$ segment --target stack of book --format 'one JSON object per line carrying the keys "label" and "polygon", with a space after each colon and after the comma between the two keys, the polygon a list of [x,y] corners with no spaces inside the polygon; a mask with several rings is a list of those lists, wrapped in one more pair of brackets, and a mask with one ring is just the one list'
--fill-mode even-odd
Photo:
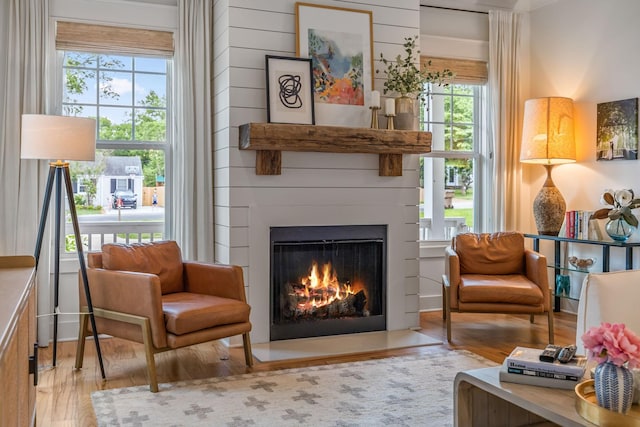
{"label": "stack of book", "polygon": [[553,362],[545,362],[538,360],[542,349],[529,348],[525,347],[516,347],[505,360],[501,368],[499,376],[501,381],[547,387],[566,389],[573,389],[582,380],[585,373],[587,361],[586,357],[577,355],[568,363],[561,363],[556,360]]}

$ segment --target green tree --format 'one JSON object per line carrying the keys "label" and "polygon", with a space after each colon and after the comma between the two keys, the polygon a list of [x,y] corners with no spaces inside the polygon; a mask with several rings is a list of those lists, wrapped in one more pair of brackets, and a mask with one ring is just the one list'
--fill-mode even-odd
{"label": "green tree", "polygon": [[136,109],[135,132],[135,139],[141,141],[162,141],[166,140],[166,98],[158,96],[156,92],[152,90],[141,102],[145,109]]}

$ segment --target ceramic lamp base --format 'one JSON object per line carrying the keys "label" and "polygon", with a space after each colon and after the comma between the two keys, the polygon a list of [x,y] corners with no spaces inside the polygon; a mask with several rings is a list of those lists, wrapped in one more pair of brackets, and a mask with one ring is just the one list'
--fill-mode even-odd
{"label": "ceramic lamp base", "polygon": [[566,205],[564,200],[560,192],[555,186],[551,178],[551,165],[544,165],[547,169],[547,178],[544,185],[534,200],[533,207],[533,212],[538,234],[545,235],[557,236],[562,226],[565,217]]}

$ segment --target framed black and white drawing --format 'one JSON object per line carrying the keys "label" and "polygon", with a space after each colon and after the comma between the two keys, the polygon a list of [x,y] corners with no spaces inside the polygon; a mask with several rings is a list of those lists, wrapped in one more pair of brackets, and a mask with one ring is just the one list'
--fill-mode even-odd
{"label": "framed black and white drawing", "polygon": [[266,55],[265,59],[267,102],[267,122],[272,123],[315,124],[311,60],[310,58],[300,58]]}

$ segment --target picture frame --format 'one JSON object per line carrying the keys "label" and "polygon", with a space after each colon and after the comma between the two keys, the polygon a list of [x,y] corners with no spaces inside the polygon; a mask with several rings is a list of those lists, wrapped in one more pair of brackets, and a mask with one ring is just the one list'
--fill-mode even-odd
{"label": "picture frame", "polygon": [[614,160],[637,160],[638,156],[638,98],[633,98],[629,99],[602,103],[597,104],[597,128],[596,159],[605,161]]}
{"label": "picture frame", "polygon": [[356,127],[365,127],[370,119],[369,105],[373,83],[373,28],[371,11],[297,2],[295,6],[296,26],[296,54],[300,57],[311,58],[314,87],[314,100],[317,124]]}
{"label": "picture frame", "polygon": [[312,62],[310,58],[302,58],[266,55],[265,59],[267,106],[267,122],[272,123],[305,124],[315,124],[312,71]]}

